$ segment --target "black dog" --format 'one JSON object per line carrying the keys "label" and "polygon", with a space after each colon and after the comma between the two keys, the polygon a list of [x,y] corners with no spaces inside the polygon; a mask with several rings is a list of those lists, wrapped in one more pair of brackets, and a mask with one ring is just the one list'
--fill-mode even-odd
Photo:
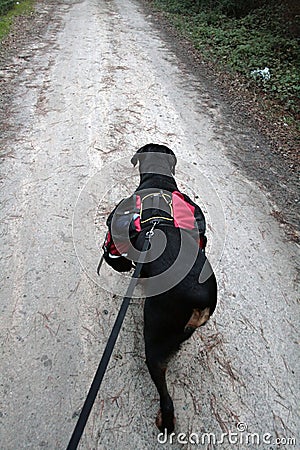
{"label": "black dog", "polygon": [[[174,406],[168,391],[165,377],[168,361],[171,355],[178,350],[181,343],[190,337],[196,328],[205,324],[215,309],[217,301],[217,285],[215,277],[205,255],[205,218],[200,208],[187,196],[179,192],[174,177],[177,160],[173,151],[163,145],[149,144],[140,149],[131,159],[133,166],[139,163],[140,183],[133,196],[120,203],[110,215],[107,222],[110,231],[104,247],[104,258],[114,268],[119,271],[129,271],[132,265],[130,250],[115,249],[116,240],[121,248],[126,232],[122,234],[122,229],[129,228],[129,239],[134,248],[141,252],[146,234],[154,225],[154,233],[164,232],[165,238],[161,252],[155,258],[155,252],[160,249],[155,247],[155,239],[149,251],[149,257],[143,267],[141,276],[146,278],[146,297],[144,309],[144,335],[147,367],[160,395],[160,410],[157,417],[156,424],[161,431],[173,432],[174,426]],[[181,216],[184,210],[187,214],[187,218]]]}

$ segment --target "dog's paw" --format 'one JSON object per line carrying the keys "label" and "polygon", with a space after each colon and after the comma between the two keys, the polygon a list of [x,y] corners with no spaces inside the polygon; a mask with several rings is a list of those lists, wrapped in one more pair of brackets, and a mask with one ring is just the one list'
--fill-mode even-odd
{"label": "dog's paw", "polygon": [[160,408],[159,410],[156,419],[156,425],[161,432],[164,432],[166,429],[168,434],[169,434],[174,431],[176,420],[173,414],[172,417],[164,418],[162,412]]}

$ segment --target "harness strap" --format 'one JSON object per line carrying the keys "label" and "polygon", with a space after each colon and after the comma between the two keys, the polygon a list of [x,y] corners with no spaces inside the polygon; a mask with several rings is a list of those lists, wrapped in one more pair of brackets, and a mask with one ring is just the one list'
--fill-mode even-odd
{"label": "harness strap", "polygon": [[[141,205],[139,215],[140,213],[140,224],[144,224],[148,222],[151,222],[159,220],[162,221],[166,220],[167,221],[174,222],[173,210],[172,203],[172,198],[169,194],[165,193],[161,190],[160,192],[148,194],[141,199]],[[170,213],[171,217],[159,216],[154,216],[147,219],[142,220],[143,210],[143,204],[147,198],[151,198],[152,202],[152,208],[155,209],[159,209],[159,201],[161,197],[166,203],[170,209]]]}
{"label": "harness strap", "polygon": [[172,221],[173,223],[173,218],[170,218],[162,216],[155,216],[144,220],[141,220],[140,223],[142,224],[155,220],[163,220]]}
{"label": "harness strap", "polygon": [[150,240],[154,233],[154,229],[157,223],[154,223],[150,231],[146,232],[145,240],[139,258],[129,285],[119,311],[100,362],[81,412],[68,445],[67,450],[76,450],[84,430],[87,421],[104,376],[106,370],[124,319],[139,276],[141,272],[146,256],[150,244]]}

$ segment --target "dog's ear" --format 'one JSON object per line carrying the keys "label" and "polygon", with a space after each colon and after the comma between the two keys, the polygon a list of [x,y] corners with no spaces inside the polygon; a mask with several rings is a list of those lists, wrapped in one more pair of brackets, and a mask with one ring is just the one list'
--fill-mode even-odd
{"label": "dog's ear", "polygon": [[131,159],[131,163],[133,164],[134,168],[139,160],[140,153],[142,153],[148,149],[151,145],[152,144],[148,144],[144,146],[139,149],[134,155]]}
{"label": "dog's ear", "polygon": [[175,174],[175,167],[177,163],[177,159],[174,153],[172,151],[171,157],[172,155],[171,171],[174,176]]}
{"label": "dog's ear", "polygon": [[138,161],[138,156],[136,152],[135,155],[131,158],[131,162],[134,167],[135,167]]}

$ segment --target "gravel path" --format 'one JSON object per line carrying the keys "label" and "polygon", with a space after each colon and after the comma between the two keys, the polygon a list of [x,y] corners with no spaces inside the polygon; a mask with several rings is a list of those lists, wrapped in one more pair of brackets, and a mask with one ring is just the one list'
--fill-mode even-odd
{"label": "gravel path", "polygon": [[[187,343],[170,365],[169,382],[176,409],[177,423],[173,444],[160,444],[154,422],[158,407],[158,397],[145,366],[142,333],[142,300],[135,298],[128,313],[106,376],[81,442],[80,449],[160,449],[221,448],[225,450],[252,448],[277,449],[276,439],[281,439],[286,449],[296,448],[292,439],[298,439],[299,371],[296,264],[299,253],[295,243],[287,240],[284,227],[272,216],[273,205],[270,193],[229,156],[239,153],[247,141],[265,148],[264,140],[252,130],[247,133],[240,122],[228,123],[228,105],[211,86],[209,80],[190,69],[139,2],[128,0],[101,0],[65,1],[36,4],[40,23],[39,33],[28,37],[27,42],[1,71],[11,102],[8,114],[0,116],[4,131],[1,137],[2,153],[1,176],[2,195],[1,210],[1,361],[0,448],[4,450],[27,449],[62,449],[66,447],[121,302],[112,292],[122,293],[128,281],[105,267],[101,278],[97,279],[94,274],[104,233],[103,224],[106,213],[117,200],[132,192],[138,180],[137,171],[130,167],[129,159],[136,149],[151,141],[169,145],[178,157],[177,179],[182,190],[195,197],[207,214],[210,246],[209,253],[219,283],[219,305],[210,323]],[[259,445],[247,446],[246,437],[259,440]],[[192,445],[199,437],[200,445]]]}

